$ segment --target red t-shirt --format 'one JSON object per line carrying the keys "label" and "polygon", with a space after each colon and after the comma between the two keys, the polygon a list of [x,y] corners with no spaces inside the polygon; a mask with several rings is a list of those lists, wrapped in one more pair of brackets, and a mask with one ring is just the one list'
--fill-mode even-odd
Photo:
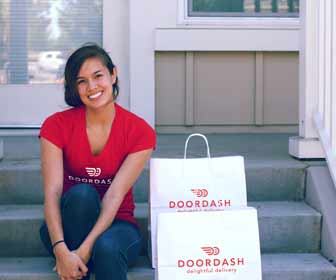
{"label": "red t-shirt", "polygon": [[[64,178],[63,193],[70,189],[74,185],[82,183],[90,184],[94,185],[101,197],[103,197],[127,155],[143,150],[154,148],[156,141],[155,132],[144,120],[115,103],[115,116],[109,137],[105,146],[100,154],[96,156],[92,154],[86,130],[85,107],[83,106],[56,113],[47,118],[43,124],[39,136],[46,139],[58,147],[63,150],[63,158]],[[131,188],[125,197],[118,211],[115,219],[127,220],[135,224],[133,192]]]}

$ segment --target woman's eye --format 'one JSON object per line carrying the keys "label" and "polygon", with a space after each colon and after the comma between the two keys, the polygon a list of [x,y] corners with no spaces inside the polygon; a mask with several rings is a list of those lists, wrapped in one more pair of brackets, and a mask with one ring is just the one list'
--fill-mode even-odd
{"label": "woman's eye", "polygon": [[77,82],[77,86],[78,85],[82,84],[86,81],[82,80],[78,80]]}
{"label": "woman's eye", "polygon": [[103,74],[96,74],[96,78],[99,78],[103,76]]}

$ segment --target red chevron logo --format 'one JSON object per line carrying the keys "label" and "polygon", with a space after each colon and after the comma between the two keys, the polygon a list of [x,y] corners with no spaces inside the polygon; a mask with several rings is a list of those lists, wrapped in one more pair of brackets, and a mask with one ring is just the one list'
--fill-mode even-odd
{"label": "red chevron logo", "polygon": [[210,256],[214,255],[218,255],[220,253],[220,249],[217,247],[201,247],[201,248],[206,254]]}
{"label": "red chevron logo", "polygon": [[192,193],[198,197],[207,197],[208,195],[208,191],[205,189],[191,189]]}

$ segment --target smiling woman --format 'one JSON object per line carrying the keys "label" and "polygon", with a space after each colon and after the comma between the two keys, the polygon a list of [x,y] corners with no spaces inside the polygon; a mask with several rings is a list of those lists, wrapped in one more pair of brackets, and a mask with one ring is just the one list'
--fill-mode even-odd
{"label": "smiling woman", "polygon": [[155,145],[155,132],[144,120],[121,107],[115,102],[119,91],[116,67],[104,49],[94,44],[89,44],[78,49],[69,58],[65,66],[65,101],[73,108],[54,114],[45,120],[40,131],[42,168],[45,198],[45,221],[40,231],[42,241],[47,249],[56,259],[56,271],[61,279],[89,279],[91,270],[95,270],[95,280],[125,280],[127,276],[127,268],[135,263],[142,246],[142,238],[134,217],[134,204],[132,186],[140,174]]}

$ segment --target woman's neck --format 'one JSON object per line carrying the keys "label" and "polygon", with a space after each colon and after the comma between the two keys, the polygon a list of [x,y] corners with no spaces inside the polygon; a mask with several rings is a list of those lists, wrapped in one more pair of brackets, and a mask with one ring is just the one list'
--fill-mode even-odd
{"label": "woman's neck", "polygon": [[114,119],[115,115],[115,105],[113,101],[109,104],[101,108],[93,110],[89,108],[86,108],[86,124],[87,128],[94,126],[107,126],[111,125]]}

